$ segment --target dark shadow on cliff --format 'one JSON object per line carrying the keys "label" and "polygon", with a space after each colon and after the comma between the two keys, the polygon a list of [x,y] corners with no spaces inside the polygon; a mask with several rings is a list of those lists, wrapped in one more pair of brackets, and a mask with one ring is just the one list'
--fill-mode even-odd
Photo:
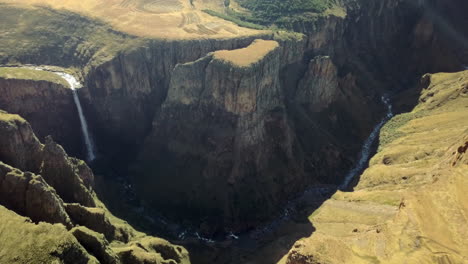
{"label": "dark shadow on cliff", "polygon": [[[427,84],[425,79],[423,78],[419,83],[415,81],[403,83],[399,84],[400,89],[391,91],[385,95],[389,98],[393,111],[393,116],[412,111],[412,110],[418,103],[420,94],[422,90]],[[359,171],[355,175],[346,189],[341,190],[347,192],[353,192],[355,187],[357,186],[361,178],[362,173],[369,167],[369,163],[372,158],[378,151],[380,144],[381,146],[380,134],[381,130],[385,128],[385,125],[391,120],[388,120],[382,127],[379,131],[370,149],[370,153],[369,158],[366,162],[365,166]]]}
{"label": "dark shadow on cliff", "polygon": [[289,202],[288,210],[289,212],[287,217],[278,217],[266,225],[239,235],[239,239],[228,239],[220,243],[201,243],[198,241],[172,241],[181,244],[187,248],[191,254],[192,263],[197,264],[217,263],[222,264],[246,263],[253,264],[274,264],[281,260],[293,247],[294,243],[303,238],[310,237],[316,230],[309,218],[317,209],[335,193],[336,189],[334,185],[323,185],[314,187],[305,192],[301,196]]}
{"label": "dark shadow on cliff", "polygon": [[189,226],[194,223],[187,222],[163,224],[156,212],[146,208],[144,203],[138,199],[132,187],[132,183],[124,172],[112,166],[109,161],[102,159],[93,163],[93,169],[95,173],[96,191],[111,212],[118,217],[124,219],[138,230],[154,236],[158,236],[185,247],[189,250],[192,263],[199,264],[216,263],[220,264],[241,263],[252,263],[265,264],[278,262],[293,246],[297,240],[311,236],[316,229],[308,218],[327,200],[335,193],[336,189],[335,185],[324,185],[314,187],[294,198],[286,205],[277,211],[281,212],[275,218],[254,230],[249,230],[241,234],[235,234],[238,240],[228,234],[218,234],[215,238],[215,242],[202,241],[193,236],[183,239],[179,239],[176,234],[182,230],[185,225]]}

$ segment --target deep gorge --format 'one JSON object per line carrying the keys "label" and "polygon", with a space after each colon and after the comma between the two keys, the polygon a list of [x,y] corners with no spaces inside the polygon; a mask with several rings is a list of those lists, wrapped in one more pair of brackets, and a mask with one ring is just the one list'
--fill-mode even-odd
{"label": "deep gorge", "polygon": [[[393,0],[371,1],[345,0],[336,2],[340,12],[318,17],[314,22],[292,24],[288,31],[260,32],[256,35],[230,38],[185,40],[145,39],[110,29],[108,25],[65,11],[42,9],[28,12],[44,13],[55,27],[71,27],[73,22],[92,26],[84,32],[49,32],[57,42],[66,41],[66,48],[58,49],[52,44],[9,57],[0,52],[0,63],[11,65],[52,65],[70,69],[84,86],[77,90],[98,151],[96,161],[89,163],[97,178],[96,190],[113,213],[151,234],[162,236],[202,253],[193,253],[193,263],[220,258],[225,264],[239,261],[240,256],[253,254],[242,247],[250,243],[258,243],[254,248],[275,238],[242,240],[243,234],[249,234],[281,217],[286,206],[309,188],[326,189],[313,202],[315,208],[328,199],[343,182],[345,175],[358,161],[362,145],[374,128],[387,114],[387,107],[381,101],[382,95],[389,95],[397,114],[412,108],[418,103],[418,91],[403,98],[398,96],[411,88],[418,90],[420,77],[425,73],[458,71],[468,64],[468,54],[463,47],[468,36],[465,18],[457,13],[468,9],[468,4],[463,1],[429,1]],[[28,120],[40,139],[50,134],[70,154],[82,159],[86,157],[80,124],[71,92],[56,84],[24,81],[0,80],[0,109],[19,114]],[[186,227],[205,238],[224,241],[229,234],[242,237],[234,253],[222,245],[216,245],[212,254],[210,244],[192,238],[185,241],[169,233],[178,233]],[[224,50],[258,51],[255,42],[272,45],[263,55],[243,65],[219,51]],[[94,46],[85,39],[94,39],[93,30],[107,36]],[[160,215],[169,222],[170,232],[159,226]],[[70,18],[62,26],[53,21],[64,17]],[[302,219],[301,212],[295,212],[294,219]],[[12,6],[10,12],[26,12]],[[134,213],[144,210],[144,219]],[[49,106],[47,112],[37,112],[45,106]],[[452,25],[453,31],[446,31],[447,24]],[[30,98],[19,104],[17,98]],[[313,227],[303,233],[313,233]]]}

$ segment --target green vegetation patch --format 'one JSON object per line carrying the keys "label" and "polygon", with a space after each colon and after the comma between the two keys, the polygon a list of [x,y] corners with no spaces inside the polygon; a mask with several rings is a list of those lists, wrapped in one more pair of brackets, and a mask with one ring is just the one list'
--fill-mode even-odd
{"label": "green vegetation patch", "polygon": [[277,30],[279,31],[275,31],[274,38],[274,40],[279,41],[300,41],[304,39],[304,34],[296,32],[287,31],[281,30]]}
{"label": "green vegetation patch", "polygon": [[59,224],[52,225],[47,223],[34,224],[29,219],[20,216],[0,205],[0,234],[2,238],[2,243],[0,249],[0,263],[28,263],[32,264],[49,263],[98,263],[92,256],[88,255],[84,248],[78,242],[66,229],[63,225]]}
{"label": "green vegetation patch", "polygon": [[0,110],[0,122],[3,121],[9,122],[12,121],[18,121],[22,123],[26,122],[22,117],[16,114],[11,114],[6,112],[2,110]]}
{"label": "green vegetation patch", "polygon": [[324,12],[329,6],[328,0],[240,0],[239,3],[242,6],[253,11],[254,16],[268,20],[272,21],[284,16],[289,16],[306,12],[310,12],[319,13]]}
{"label": "green vegetation patch", "polygon": [[236,13],[236,12],[230,9],[226,9],[229,10],[226,14],[211,10],[206,9],[202,11],[210,15],[218,17],[225,20],[230,21],[242,27],[260,30],[266,29],[266,27],[261,25],[246,21],[239,15],[241,13]]}
{"label": "green vegetation patch", "polygon": [[406,134],[399,129],[412,120],[423,117],[428,115],[428,111],[418,111],[414,112],[405,113],[398,115],[394,117],[383,126],[380,133],[380,141],[378,151],[379,153],[383,147],[388,144],[401,137]]}
{"label": "green vegetation patch", "polygon": [[29,80],[38,81],[46,81],[51,82],[62,85],[69,88],[69,85],[66,80],[65,80],[56,74],[51,72],[39,70],[25,68],[11,67],[0,67],[0,78],[11,79]]}
{"label": "green vegetation patch", "polygon": [[236,16],[242,20],[263,25],[270,25],[274,24],[283,28],[289,28],[294,22],[315,21],[317,17],[317,14],[321,14],[333,6],[332,2],[329,0],[239,0],[239,5],[250,11],[250,14],[242,13],[237,13]]}

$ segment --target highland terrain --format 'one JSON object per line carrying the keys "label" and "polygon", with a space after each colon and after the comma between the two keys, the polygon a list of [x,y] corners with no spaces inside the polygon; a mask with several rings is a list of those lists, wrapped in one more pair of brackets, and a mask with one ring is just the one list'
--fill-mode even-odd
{"label": "highland terrain", "polygon": [[0,0],[0,263],[259,263],[309,264],[322,263],[468,263],[468,33],[468,2],[461,0],[385,0],[375,1],[351,0]]}

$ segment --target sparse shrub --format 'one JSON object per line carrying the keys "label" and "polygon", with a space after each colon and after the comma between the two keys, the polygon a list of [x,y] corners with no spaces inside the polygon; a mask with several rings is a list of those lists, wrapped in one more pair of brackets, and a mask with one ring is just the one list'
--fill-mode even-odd
{"label": "sparse shrub", "polygon": [[265,24],[269,23],[273,23],[280,18],[289,17],[295,16],[295,15],[307,12],[320,13],[325,11],[330,5],[328,0],[244,0],[240,1],[240,5],[252,11],[253,17],[259,20],[262,20]]}

